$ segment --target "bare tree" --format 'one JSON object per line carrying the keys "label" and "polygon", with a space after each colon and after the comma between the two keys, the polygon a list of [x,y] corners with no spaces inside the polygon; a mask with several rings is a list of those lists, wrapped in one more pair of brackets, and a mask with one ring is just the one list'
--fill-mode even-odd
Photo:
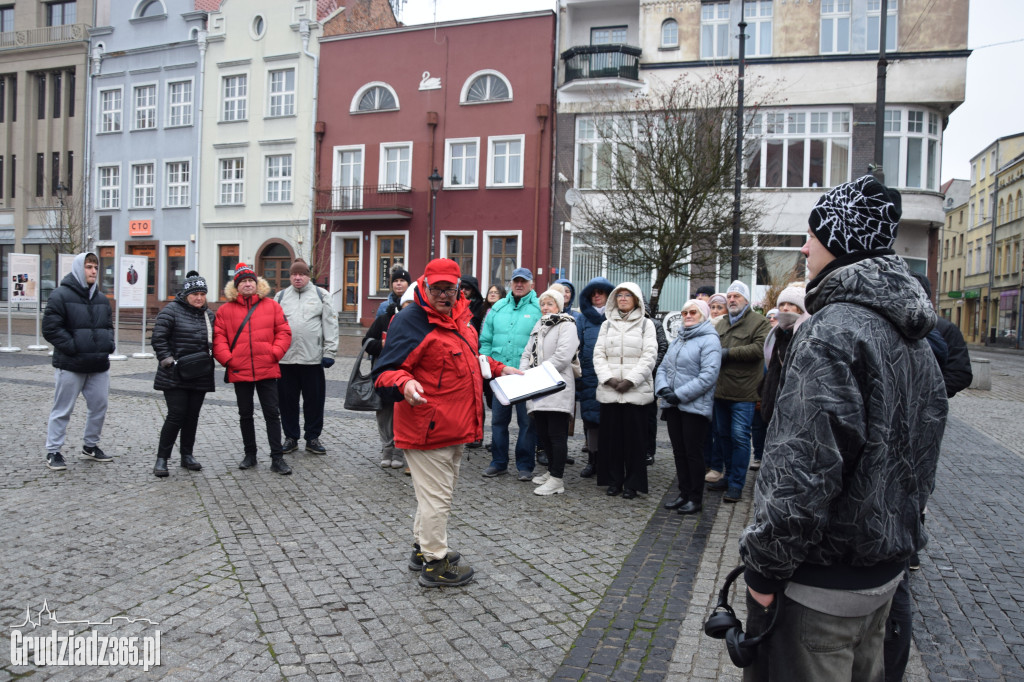
{"label": "bare tree", "polygon": [[71,194],[61,184],[57,194],[55,206],[41,208],[41,220],[48,244],[52,245],[56,253],[79,253],[85,246],[86,228],[83,218],[83,210],[81,193]]}
{"label": "bare tree", "polygon": [[[737,74],[716,70],[705,77],[685,76],[671,83],[631,97],[621,113],[597,119],[595,174],[580,179],[582,188],[594,187],[596,191],[583,193],[575,206],[581,219],[580,238],[585,244],[603,253],[614,266],[655,272],[650,305],[655,311],[662,286],[670,275],[708,276],[722,262],[730,262],[734,210],[735,146],[739,128],[735,114]],[[745,193],[740,206],[745,245],[740,260],[751,267],[750,239],[763,214],[763,206]],[[758,104],[746,105],[750,116],[757,112]],[[583,151],[579,162],[586,163],[589,150]]]}

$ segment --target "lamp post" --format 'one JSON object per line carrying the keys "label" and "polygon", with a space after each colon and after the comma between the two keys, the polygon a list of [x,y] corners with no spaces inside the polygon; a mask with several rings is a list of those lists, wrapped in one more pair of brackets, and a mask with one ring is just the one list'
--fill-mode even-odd
{"label": "lamp post", "polygon": [[436,166],[428,179],[431,195],[431,212],[430,235],[430,260],[435,259],[435,238],[436,216],[436,200],[438,192],[442,189],[443,179],[439,174]]}

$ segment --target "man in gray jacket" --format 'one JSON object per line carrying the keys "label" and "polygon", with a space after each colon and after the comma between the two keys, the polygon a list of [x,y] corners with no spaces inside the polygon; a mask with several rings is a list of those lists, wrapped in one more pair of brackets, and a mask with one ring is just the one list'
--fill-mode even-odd
{"label": "man in gray jacket", "polygon": [[290,270],[291,286],[277,293],[275,299],[281,306],[292,332],[291,346],[280,362],[281,378],[277,381],[282,427],[285,437],[281,450],[285,454],[296,451],[300,434],[299,417],[299,400],[301,395],[303,406],[305,449],[312,454],[323,455],[327,453],[319,438],[323,428],[326,385],[324,369],[333,366],[338,344],[338,324],[329,293],[310,282],[310,269],[303,259],[295,259]]}
{"label": "man in gray jacket", "polygon": [[745,670],[745,679],[812,680],[882,680],[884,623],[908,557],[927,542],[920,519],[933,485],[948,406],[942,376],[926,338],[937,316],[903,260],[892,251],[901,212],[901,195],[867,176],[832,189],[820,199],[810,215],[808,240],[803,248],[810,278],[805,299],[811,318],[801,325],[789,348],[755,491],[753,523],[741,534],[740,547],[748,590],[747,638],[762,634],[778,608],[774,632],[757,646],[755,663]]}

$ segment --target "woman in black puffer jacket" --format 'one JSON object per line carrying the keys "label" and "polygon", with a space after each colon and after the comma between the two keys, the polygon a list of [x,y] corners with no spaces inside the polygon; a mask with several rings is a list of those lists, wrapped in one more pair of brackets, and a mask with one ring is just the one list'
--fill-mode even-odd
{"label": "woman in black puffer jacket", "polygon": [[203,467],[193,458],[193,450],[200,412],[206,393],[215,391],[214,365],[211,359],[209,372],[197,378],[186,380],[182,378],[176,365],[178,359],[193,353],[210,352],[212,347],[214,315],[206,305],[207,283],[196,271],[188,271],[181,293],[157,315],[151,341],[159,363],[153,387],[164,392],[168,413],[161,431],[156,463],[153,472],[157,477],[168,477],[167,463],[180,431],[181,437],[179,449],[182,467],[192,471],[200,471]]}

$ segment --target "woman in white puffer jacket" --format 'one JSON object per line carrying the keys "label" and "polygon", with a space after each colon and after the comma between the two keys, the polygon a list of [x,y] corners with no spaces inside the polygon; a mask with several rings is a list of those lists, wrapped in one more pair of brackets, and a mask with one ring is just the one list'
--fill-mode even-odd
{"label": "woman in white puffer jacket", "polygon": [[638,492],[648,493],[645,455],[647,447],[647,422],[644,407],[654,401],[653,373],[657,357],[657,336],[655,322],[645,317],[642,293],[637,283],[625,282],[615,287],[606,304],[606,320],[602,325],[593,354],[593,362],[598,381],[596,396],[600,405],[600,450],[597,463],[597,485],[608,485],[607,495],[613,496],[621,494],[627,499],[635,498]]}

